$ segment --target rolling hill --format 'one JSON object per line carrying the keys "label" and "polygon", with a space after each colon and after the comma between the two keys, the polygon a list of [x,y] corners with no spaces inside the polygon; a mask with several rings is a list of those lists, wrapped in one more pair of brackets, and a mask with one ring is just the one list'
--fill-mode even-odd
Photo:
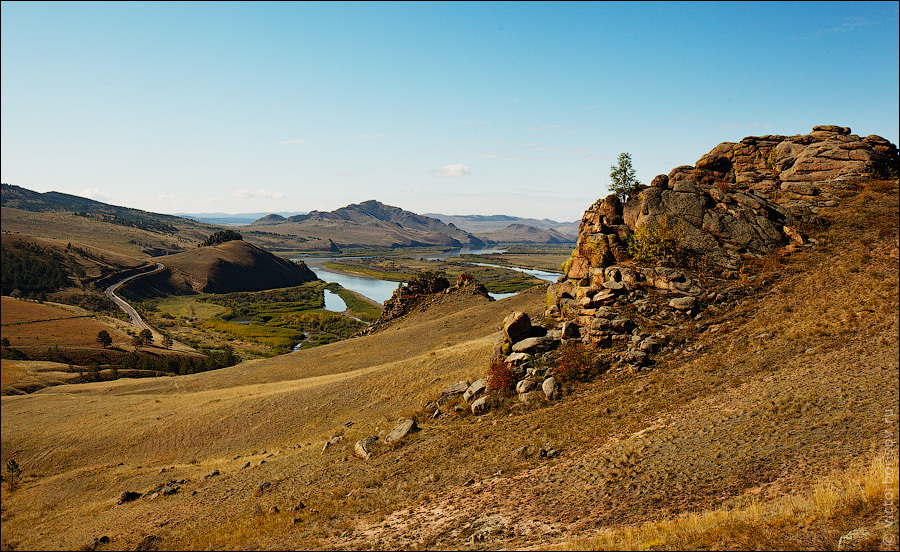
{"label": "rolling hill", "polygon": [[294,286],[319,279],[304,263],[286,260],[242,240],[234,240],[215,245],[200,247],[190,251],[154,258],[167,268],[158,274],[144,277],[129,283],[123,292],[131,297],[157,297],[175,294],[200,292],[205,293],[226,293],[242,291],[257,291]]}
{"label": "rolling hill", "polygon": [[563,234],[552,228],[539,228],[519,223],[513,223],[506,227],[489,232],[476,234],[480,238],[489,243],[508,244],[574,244],[576,240],[574,236]]}
{"label": "rolling hill", "polygon": [[[883,431],[897,431],[898,347],[897,258],[897,181],[855,191],[845,204],[819,212],[827,224],[809,230],[810,246],[774,255],[750,266],[742,279],[726,281],[730,298],[700,316],[662,321],[686,341],[657,356],[654,367],[638,372],[610,370],[592,381],[575,385],[553,401],[514,402],[477,416],[449,404],[445,414],[432,419],[422,408],[451,383],[484,377],[502,320],[513,310],[540,321],[545,311],[546,287],[491,303],[484,297],[441,294],[376,333],[317,348],[190,376],[56,386],[28,396],[2,397],[2,460],[14,458],[25,470],[20,490],[3,493],[3,542],[9,549],[74,549],[106,535],[111,548],[209,549],[522,548],[537,546],[629,548],[650,543],[661,548],[830,549],[844,533],[863,528],[879,536],[886,492],[898,493],[880,483],[885,477]],[[417,416],[420,431],[362,461],[353,457],[354,442],[369,435],[387,435],[400,416]],[[708,526],[685,515],[701,511]]]}

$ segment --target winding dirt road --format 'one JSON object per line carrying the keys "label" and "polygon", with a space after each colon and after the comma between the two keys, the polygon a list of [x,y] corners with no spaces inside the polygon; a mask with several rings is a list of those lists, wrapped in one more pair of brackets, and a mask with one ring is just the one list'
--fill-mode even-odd
{"label": "winding dirt road", "polygon": [[157,263],[156,268],[150,272],[146,272],[130,276],[110,286],[105,290],[105,294],[130,317],[132,324],[139,329],[145,329],[152,330],[142,319],[138,313],[126,302],[114,294],[115,290],[123,284],[133,279],[162,271],[167,267],[161,263]]}

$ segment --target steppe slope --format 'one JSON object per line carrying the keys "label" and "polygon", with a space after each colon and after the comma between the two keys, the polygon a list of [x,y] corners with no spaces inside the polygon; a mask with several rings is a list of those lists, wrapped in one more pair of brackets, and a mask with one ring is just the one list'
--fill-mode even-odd
{"label": "steppe slope", "polygon": [[[78,548],[93,537],[110,536],[109,548],[132,549],[144,540],[159,548],[515,548],[551,544],[606,527],[631,524],[724,505],[749,496],[766,500],[808,489],[821,475],[881,452],[883,430],[897,430],[898,371],[898,192],[896,182],[867,188],[822,215],[832,226],[810,233],[818,245],[775,255],[755,264],[745,282],[745,299],[726,312],[705,314],[705,331],[695,331],[684,348],[659,357],[655,369],[638,373],[610,372],[548,404],[502,407],[482,416],[419,417],[422,430],[365,462],[351,456],[355,440],[391,429],[398,416],[411,415],[450,382],[483,377],[502,319],[512,310],[523,310],[539,320],[546,302],[543,287],[495,303],[470,296],[446,295],[373,335],[193,376],[60,386],[27,396],[2,397],[2,462],[14,457],[26,472],[21,490],[3,494],[3,547],[23,549]],[[834,547],[841,533],[872,522],[872,512],[865,509],[837,519],[749,529],[708,545],[750,548]],[[146,492],[172,481],[178,492],[116,505],[122,491]],[[556,459],[519,455],[517,449],[549,443],[562,452]],[[323,451],[333,434],[345,439]]]}
{"label": "steppe slope", "polygon": [[[186,279],[195,290],[210,293],[226,293],[240,291],[258,291],[275,288],[295,286],[317,279],[314,273],[302,263],[295,263],[277,256],[242,240],[234,240],[216,245],[203,247],[180,253],[159,257],[154,260],[164,264],[169,270]],[[155,279],[160,280],[170,277],[164,274]],[[134,286],[142,286],[144,282],[135,282]]]}

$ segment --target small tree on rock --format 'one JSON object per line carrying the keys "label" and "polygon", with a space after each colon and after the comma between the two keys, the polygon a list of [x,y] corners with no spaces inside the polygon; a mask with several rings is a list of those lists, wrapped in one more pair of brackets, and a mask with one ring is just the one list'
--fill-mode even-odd
{"label": "small tree on rock", "polygon": [[610,167],[610,177],[611,183],[609,187],[610,191],[617,195],[623,203],[631,196],[635,194],[640,188],[642,184],[637,179],[632,165],[630,153],[624,152],[618,155],[618,163]]}

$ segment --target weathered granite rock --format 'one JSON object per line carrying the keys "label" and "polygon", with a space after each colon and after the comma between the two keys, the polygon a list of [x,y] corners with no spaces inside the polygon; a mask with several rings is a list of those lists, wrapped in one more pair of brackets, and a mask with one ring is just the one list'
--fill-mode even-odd
{"label": "weathered granite rock", "polygon": [[476,398],[484,394],[487,388],[487,379],[479,379],[472,383],[464,393],[463,396],[464,400],[468,403],[470,403]]}
{"label": "weathered granite rock", "polygon": [[529,336],[532,325],[530,319],[526,313],[522,312],[513,312],[505,318],[503,325],[503,330],[504,334],[509,341],[514,344],[519,341]]}
{"label": "weathered granite rock", "polygon": [[535,379],[527,378],[518,382],[516,386],[516,392],[520,394],[529,392],[534,389],[537,383]]}
{"label": "weathered granite rock", "polygon": [[557,391],[557,383],[555,377],[548,377],[543,381],[542,386],[542,390],[547,399],[553,399]]}
{"label": "weathered granite rock", "polygon": [[449,385],[443,389],[441,393],[443,397],[448,397],[465,393],[465,391],[470,387],[470,382],[466,381],[460,381]]}
{"label": "weathered granite rock", "polygon": [[[795,230],[802,224],[815,225],[824,223],[816,214],[872,176],[893,174],[900,169],[900,155],[896,145],[878,136],[857,137],[849,128],[836,125],[819,125],[806,135],[771,135],[746,137],[739,142],[722,142],[692,165],[683,165],[653,179],[652,185],[632,195],[624,205],[614,196],[599,199],[583,213],[576,245],[564,268],[565,278],[548,286],[546,316],[575,323],[584,342],[602,346],[610,341],[612,330],[604,322],[597,323],[599,309],[640,298],[633,291],[649,285],[663,292],[689,296],[675,301],[672,307],[685,312],[698,307],[697,297],[710,301],[704,289],[673,269],[662,266],[622,266],[629,258],[625,244],[637,228],[664,218],[683,235],[678,245],[691,258],[733,274],[747,259],[762,257],[790,244],[801,245],[807,240]],[[648,313],[654,308],[646,302],[642,311]]]}
{"label": "weathered granite rock", "polygon": [[697,301],[695,297],[691,296],[683,297],[674,298],[669,301],[669,306],[677,310],[682,311],[689,311],[697,305]]}
{"label": "weathered granite rock", "polygon": [[533,337],[521,340],[513,345],[512,351],[516,353],[522,352],[532,354],[541,352],[551,349],[557,342],[552,337],[545,336],[541,337]]}
{"label": "weathered granite rock", "polygon": [[480,415],[486,412],[490,407],[487,396],[482,396],[474,401],[471,405],[471,412],[476,415]]}
{"label": "weathered granite rock", "polygon": [[414,420],[407,418],[400,418],[395,426],[388,435],[384,439],[385,444],[391,444],[399,441],[412,432],[418,431],[419,428]]}

